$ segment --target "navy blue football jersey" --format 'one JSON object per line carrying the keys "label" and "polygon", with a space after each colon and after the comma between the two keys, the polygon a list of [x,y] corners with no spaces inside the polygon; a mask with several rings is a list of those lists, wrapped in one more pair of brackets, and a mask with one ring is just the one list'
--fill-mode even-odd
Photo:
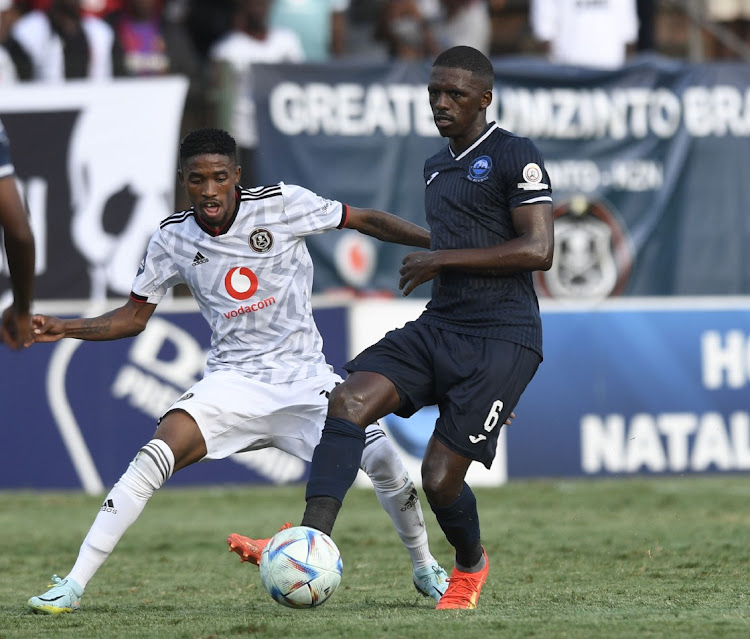
{"label": "navy blue football jersey", "polygon": [[[431,230],[431,250],[489,247],[517,237],[512,222],[511,211],[516,207],[531,203],[552,202],[550,181],[540,152],[532,140],[514,135],[492,123],[473,145],[459,155],[454,155],[449,145],[427,160],[424,167],[426,220]],[[542,355],[542,333],[538,302],[533,286],[531,272],[520,272],[509,275],[489,275],[456,271],[442,271],[432,282],[432,297],[423,315],[423,321],[436,326],[466,334],[507,340],[532,349]]]}

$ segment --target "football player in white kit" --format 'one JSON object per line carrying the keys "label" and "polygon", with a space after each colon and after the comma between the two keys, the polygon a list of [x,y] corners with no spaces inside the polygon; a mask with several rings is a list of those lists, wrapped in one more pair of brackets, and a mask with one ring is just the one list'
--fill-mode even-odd
{"label": "football player in white kit", "polygon": [[[130,298],[123,306],[95,318],[64,319],[34,315],[35,342],[53,342],[65,337],[87,340],[111,340],[133,336],[144,330],[157,305],[171,287],[186,283],[212,329],[211,346],[203,378],[183,394],[162,416],[152,439],[143,446],[108,495],[102,507],[82,544],[75,565],[63,580],[53,575],[53,588],[27,602],[33,612],[56,614],[77,610],[85,587],[152,496],[176,471],[201,460],[222,459],[236,452],[275,447],[309,462],[320,437],[326,414],[328,392],[341,380],[322,355],[322,340],[313,319],[311,304],[313,267],[304,236],[347,227],[385,241],[429,248],[429,231],[396,216],[376,210],[356,208],[318,196],[305,188],[283,184],[246,189],[239,186],[241,170],[237,163],[235,141],[227,132],[215,128],[190,132],[181,143],[179,178],[193,207],[164,219],[150,240],[145,257],[134,280]],[[438,600],[446,587],[447,575],[429,552],[424,518],[414,485],[390,442],[376,424],[370,427],[361,466],[371,479],[381,504],[390,516],[413,561],[413,583],[421,593]]]}

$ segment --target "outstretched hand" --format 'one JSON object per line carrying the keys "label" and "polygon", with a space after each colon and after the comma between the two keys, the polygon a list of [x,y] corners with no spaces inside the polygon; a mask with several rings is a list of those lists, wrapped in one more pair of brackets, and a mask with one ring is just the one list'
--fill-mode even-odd
{"label": "outstretched hand", "polygon": [[33,343],[31,315],[28,313],[18,313],[12,305],[3,311],[2,316],[2,341],[7,345],[14,350],[18,350],[23,347],[27,347]]}
{"label": "outstretched hand", "polygon": [[423,251],[410,253],[403,258],[400,270],[401,277],[399,283],[399,288],[404,296],[409,295],[417,286],[434,278],[440,272],[439,255],[437,251]]}
{"label": "outstretched hand", "polygon": [[54,342],[59,340],[65,336],[62,320],[56,317],[41,315],[35,315],[32,317],[33,329],[32,342]]}

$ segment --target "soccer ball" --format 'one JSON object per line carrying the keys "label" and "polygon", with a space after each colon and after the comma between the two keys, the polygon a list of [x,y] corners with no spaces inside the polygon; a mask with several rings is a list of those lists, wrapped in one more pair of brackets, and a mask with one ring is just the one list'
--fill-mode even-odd
{"label": "soccer ball", "polygon": [[263,585],[272,598],[283,605],[294,608],[311,608],[322,604],[335,592],[342,578],[343,564],[338,548],[329,536],[315,529],[303,526],[299,526],[282,530],[271,539],[263,550],[260,562],[260,574]]}

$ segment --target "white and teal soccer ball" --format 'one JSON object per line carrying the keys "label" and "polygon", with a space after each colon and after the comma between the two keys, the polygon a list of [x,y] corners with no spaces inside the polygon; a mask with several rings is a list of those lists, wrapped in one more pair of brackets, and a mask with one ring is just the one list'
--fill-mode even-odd
{"label": "white and teal soccer ball", "polygon": [[263,585],[272,598],[283,605],[294,608],[311,608],[322,604],[335,592],[342,578],[343,566],[339,551],[332,539],[327,535],[313,528],[299,526],[280,531],[269,542],[263,550],[260,563],[260,574]]}

